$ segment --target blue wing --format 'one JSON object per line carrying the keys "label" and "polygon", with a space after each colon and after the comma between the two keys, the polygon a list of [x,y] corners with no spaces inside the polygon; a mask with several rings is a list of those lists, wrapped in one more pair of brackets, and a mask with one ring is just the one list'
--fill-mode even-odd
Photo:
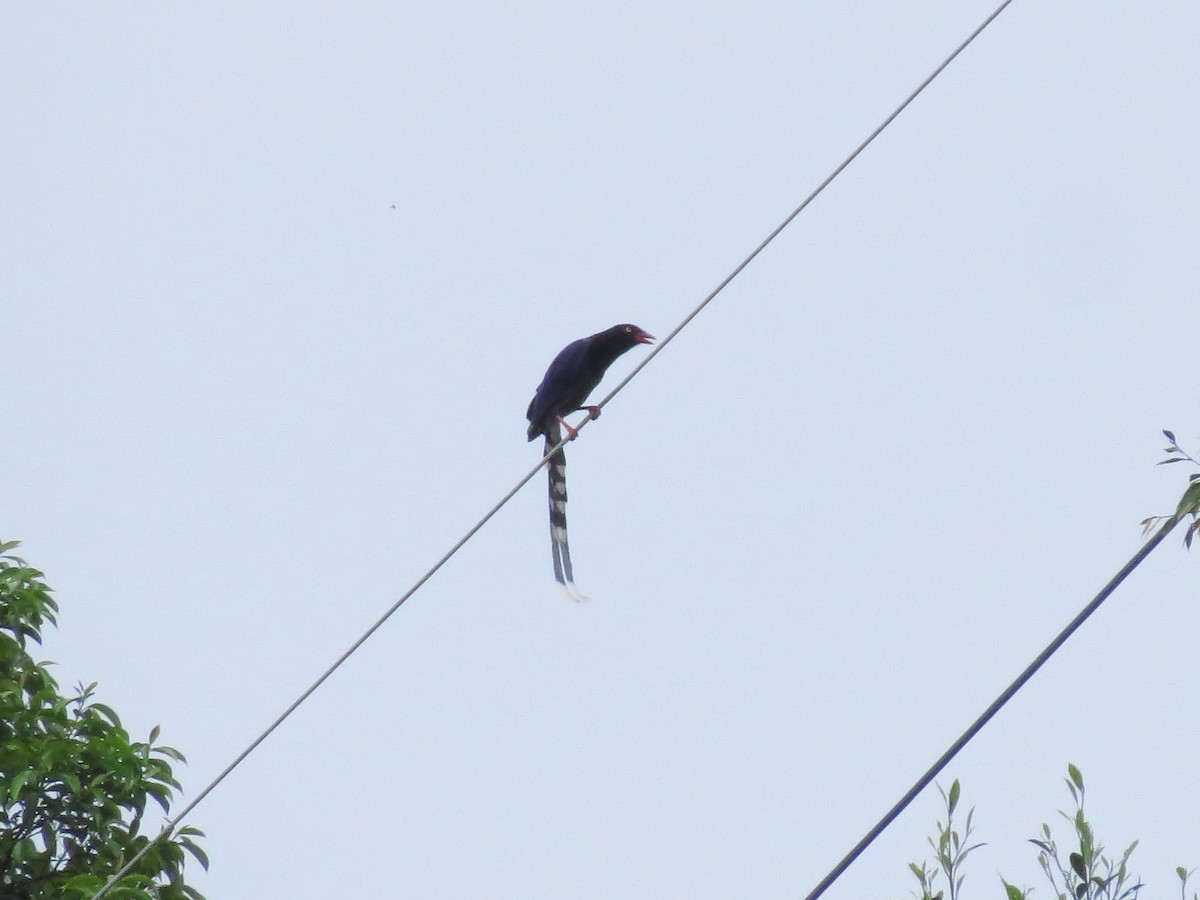
{"label": "blue wing", "polygon": [[[561,439],[562,432],[557,417],[576,410],[595,385],[588,358],[589,339],[584,338],[567,345],[554,359],[548,368],[529,405],[526,416],[529,420],[528,439],[532,440],[540,434],[545,434],[545,452],[549,452]],[[565,453],[560,449],[549,462],[549,510],[553,566],[556,580],[573,600],[588,599],[575,588],[567,534],[566,511],[567,496],[565,470],[566,464]]]}
{"label": "blue wing", "polygon": [[588,358],[589,339],[584,338],[567,345],[555,358],[549,366],[528,407],[527,416],[529,422],[528,439],[533,440],[537,435],[546,433],[546,421],[576,410],[581,405],[596,384]]}

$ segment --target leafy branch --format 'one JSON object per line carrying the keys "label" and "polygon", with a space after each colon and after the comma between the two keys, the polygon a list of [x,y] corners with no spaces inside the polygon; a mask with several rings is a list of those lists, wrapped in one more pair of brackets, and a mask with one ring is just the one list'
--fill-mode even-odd
{"label": "leafy branch", "polygon": [[[1043,824],[1039,836],[1028,841],[1038,849],[1037,861],[1049,884],[1054,900],[1137,900],[1143,886],[1142,881],[1131,873],[1129,862],[1139,842],[1133,841],[1118,858],[1109,858],[1084,811],[1085,788],[1082,774],[1076,765],[1068,765],[1066,784],[1074,803],[1073,811],[1060,811],[1060,815],[1068,822],[1072,833],[1067,845],[1061,847],[1048,824]],[[917,878],[920,888],[919,900],[960,900],[965,865],[968,855],[983,844],[969,844],[974,810],[969,814],[961,834],[955,829],[954,814],[962,795],[957,779],[948,793],[941,790],[947,813],[945,823],[936,822],[936,836],[928,839],[936,854],[936,863],[909,864],[910,871]],[[1020,888],[1001,877],[1005,900],[1032,900],[1033,888]],[[1180,881],[1180,900],[1188,900],[1189,877],[1195,872],[1179,866],[1176,873]],[[1200,900],[1200,895],[1193,890],[1190,900]],[[943,877],[949,886],[941,888],[938,881]]]}
{"label": "leafy branch", "polygon": [[[1189,549],[1194,538],[1200,531],[1200,472],[1195,472],[1188,476],[1189,485],[1182,497],[1174,514],[1169,516],[1151,516],[1141,522],[1143,537],[1161,523],[1174,519],[1180,521],[1185,517],[1190,516],[1192,520],[1184,535],[1184,543]],[[1162,433],[1170,443],[1163,451],[1168,455],[1156,465],[1161,465],[1188,462],[1200,469],[1200,461],[1180,447],[1173,431],[1164,429]]]}
{"label": "leafy branch", "polygon": [[[157,743],[160,729],[155,727],[145,742],[132,739],[111,707],[95,699],[96,684],[77,686],[72,692],[62,693],[46,666],[30,657],[31,646],[41,643],[43,627],[54,623],[57,606],[41,574],[12,553],[16,542],[0,542],[0,897],[4,900],[83,900],[94,895],[108,879],[151,840],[142,821],[151,800],[166,813],[180,787],[170,763],[184,761],[178,750]],[[157,844],[115,888],[111,896],[129,900],[204,900],[198,891],[184,882],[185,854],[207,869],[207,857],[195,840],[203,833],[189,826]]]}
{"label": "leafy branch", "polygon": [[1048,825],[1043,824],[1041,837],[1029,841],[1039,848],[1038,863],[1059,898],[1081,900],[1136,900],[1143,884],[1129,874],[1128,862],[1138,843],[1131,843],[1118,860],[1109,859],[1084,813],[1085,788],[1082,774],[1076,766],[1069,764],[1066,783],[1076,806],[1074,813],[1059,812],[1073,827],[1078,846],[1063,859]]}
{"label": "leafy branch", "polygon": [[983,844],[968,844],[974,830],[973,821],[974,809],[969,810],[961,833],[955,829],[954,815],[961,796],[960,783],[955,779],[948,793],[939,786],[946,809],[946,821],[937,823],[937,839],[928,838],[929,843],[935,852],[936,860],[935,866],[923,861],[920,866],[914,863],[909,864],[910,870],[918,880],[921,890],[921,900],[946,900],[946,893],[942,890],[934,891],[938,875],[943,875],[948,884],[948,900],[960,900],[964,877],[962,871],[967,857]]}

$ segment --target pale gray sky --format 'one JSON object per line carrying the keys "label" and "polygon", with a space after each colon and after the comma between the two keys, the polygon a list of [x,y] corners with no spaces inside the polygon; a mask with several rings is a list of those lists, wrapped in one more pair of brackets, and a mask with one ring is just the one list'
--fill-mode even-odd
{"label": "pale gray sky", "polygon": [[[540,476],[193,815],[214,863],[193,882],[212,897],[780,898],[802,896],[1135,550],[1143,516],[1171,510],[1184,484],[1180,467],[1156,469],[1164,426],[1193,442],[1199,410],[1194,374],[1200,192],[1195,175],[1200,8],[1185,2],[1017,2],[792,228],[641,374],[570,450],[572,548],[588,606],[565,602],[553,582]],[[183,784],[196,793],[537,459],[522,413],[549,360],[565,342],[627,319],[664,335],[992,9],[994,0],[905,3],[427,3],[8,6],[0,16],[4,325],[3,530],[56,587],[63,615],[44,650],[64,684],[93,680],[136,735],[155,725],[190,758]],[[1040,886],[1028,839],[1068,801],[1061,781],[1068,760],[1084,769],[1096,824],[1114,851],[1140,836],[1135,862],[1155,897],[1173,895],[1175,865],[1197,866],[1197,567],[1172,538],[954,764],[986,843],[968,877],[978,896],[996,896],[996,874]],[[826,896],[904,898],[941,803],[931,791]]]}

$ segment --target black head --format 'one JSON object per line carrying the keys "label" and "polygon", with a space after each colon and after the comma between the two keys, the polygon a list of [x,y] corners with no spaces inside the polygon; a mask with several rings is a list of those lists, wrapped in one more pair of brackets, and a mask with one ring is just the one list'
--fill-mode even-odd
{"label": "black head", "polygon": [[623,323],[591,336],[589,340],[595,348],[605,356],[613,359],[640,344],[651,344],[655,339],[652,335],[635,325]]}

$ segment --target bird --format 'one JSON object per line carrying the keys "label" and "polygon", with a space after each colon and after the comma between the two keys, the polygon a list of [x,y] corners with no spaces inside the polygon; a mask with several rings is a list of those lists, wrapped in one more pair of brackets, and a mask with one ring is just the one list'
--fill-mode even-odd
{"label": "bird", "polygon": [[[617,358],[640,344],[650,344],[656,339],[638,326],[623,323],[568,344],[551,362],[528,407],[526,416],[528,420],[527,439],[532,441],[541,434],[545,438],[544,455],[549,454],[561,441],[564,428],[570,441],[578,437],[578,429],[565,421],[564,416],[572,412],[586,411],[589,419],[598,419],[601,413],[601,407],[583,405],[591,391],[599,384],[607,370]],[[565,454],[560,448],[548,461],[549,515],[555,579],[571,599],[579,601],[588,599],[575,586],[567,536]]]}

